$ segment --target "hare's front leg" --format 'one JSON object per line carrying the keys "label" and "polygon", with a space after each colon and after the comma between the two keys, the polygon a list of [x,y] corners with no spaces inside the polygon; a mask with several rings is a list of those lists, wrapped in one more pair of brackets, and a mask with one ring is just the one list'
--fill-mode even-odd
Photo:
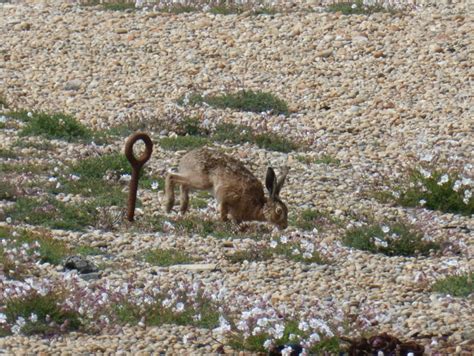
{"label": "hare's front leg", "polygon": [[174,189],[176,184],[180,184],[182,188],[181,189],[182,196],[181,197],[181,212],[186,211],[189,199],[188,195],[189,185],[188,179],[184,176],[178,174],[172,173],[168,173],[165,180],[165,208],[167,213],[169,213],[173,207],[175,200]]}
{"label": "hare's front leg", "polygon": [[222,203],[219,205],[220,217],[221,215],[221,220],[225,222],[228,221],[228,214],[229,212],[228,205],[224,203]]}
{"label": "hare's front leg", "polygon": [[187,185],[182,184],[180,187],[180,210],[182,214],[185,214],[187,212],[189,204],[189,187],[185,186]]}

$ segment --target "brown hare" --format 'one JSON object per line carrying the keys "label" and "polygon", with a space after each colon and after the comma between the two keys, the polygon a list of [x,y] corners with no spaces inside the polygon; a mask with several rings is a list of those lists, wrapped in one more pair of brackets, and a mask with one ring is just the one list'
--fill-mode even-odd
{"label": "brown hare", "polygon": [[179,165],[178,173],[168,173],[166,177],[165,188],[166,211],[170,212],[174,204],[174,188],[176,184],[180,186],[180,209],[183,214],[188,210],[190,189],[201,190],[209,190],[218,202],[221,220],[227,221],[229,214],[233,222],[238,223],[245,221],[267,221],[275,225],[280,229],[285,229],[288,224],[287,220],[288,210],[286,206],[278,197],[288,172],[288,168],[284,167],[278,181],[273,169],[269,166],[266,176],[266,186],[270,195],[266,198],[262,184],[240,161],[211,149],[203,148],[190,151],[181,158]]}

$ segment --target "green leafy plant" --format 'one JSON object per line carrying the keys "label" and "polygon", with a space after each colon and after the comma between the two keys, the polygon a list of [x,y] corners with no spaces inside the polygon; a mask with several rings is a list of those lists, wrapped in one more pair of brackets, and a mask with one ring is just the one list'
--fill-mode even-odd
{"label": "green leafy plant", "polygon": [[211,106],[218,108],[228,108],[241,111],[254,112],[258,113],[265,112],[270,112],[279,115],[279,114],[288,115],[289,111],[287,103],[273,94],[268,92],[248,90],[241,90],[234,93],[229,93],[221,95],[207,96],[204,97],[198,94],[194,93],[186,97],[181,98],[178,102],[182,104],[196,105],[202,103],[206,103]]}
{"label": "green leafy plant", "polygon": [[412,226],[401,223],[395,223],[391,224],[388,223],[384,224],[375,224],[349,229],[343,238],[343,242],[346,246],[375,253],[382,253],[389,256],[414,256],[419,254],[424,255],[428,254],[432,250],[438,250],[440,247],[438,243],[430,241],[425,241],[422,233]]}
{"label": "green leafy plant", "polygon": [[361,0],[356,1],[342,2],[335,2],[331,4],[326,9],[331,12],[340,12],[345,15],[349,15],[360,14],[369,15],[378,12],[392,12],[395,10],[391,7],[383,6],[383,3],[376,3],[372,5],[364,5],[364,2]]}
{"label": "green leafy plant", "polygon": [[15,114],[10,113],[6,114],[11,117],[16,117],[20,118],[26,122],[26,126],[21,130],[20,134],[24,136],[29,135],[42,136],[51,139],[62,139],[67,141],[90,140],[92,136],[92,132],[73,117],[69,115],[60,113],[51,114],[41,113],[31,113],[31,115],[24,116],[24,112],[19,112]]}
{"label": "green leafy plant", "polygon": [[20,317],[24,319],[25,323],[21,328],[21,332],[26,335],[40,334],[45,335],[52,335],[60,332],[78,330],[81,326],[80,318],[78,313],[71,310],[67,310],[61,306],[64,301],[64,297],[61,292],[50,292],[46,295],[42,295],[35,291],[24,297],[6,300],[4,313],[6,317],[7,322],[14,324]]}
{"label": "green leafy plant", "polygon": [[11,217],[14,222],[21,222],[36,225],[40,225],[52,228],[83,231],[86,227],[94,224],[95,220],[95,206],[88,204],[67,204],[59,201],[51,197],[34,198],[30,197],[22,197],[17,200],[13,206],[6,209],[5,215]]}
{"label": "green leafy plant", "polygon": [[474,273],[467,273],[467,274],[455,276],[450,276],[443,279],[437,281],[432,287],[433,291],[457,297],[466,297],[474,293]]}
{"label": "green leafy plant", "polygon": [[143,257],[145,261],[153,265],[165,267],[168,266],[182,264],[192,263],[195,259],[190,256],[186,253],[182,251],[175,249],[163,249],[158,248],[147,251]]}
{"label": "green leafy plant", "polygon": [[434,210],[438,210],[449,213],[457,213],[468,216],[474,214],[474,201],[472,183],[472,179],[462,178],[460,172],[455,172],[449,173],[445,171],[435,170],[432,171],[421,168],[409,171],[409,183],[407,188],[401,188],[397,195],[397,202],[404,206],[414,207],[419,206]]}

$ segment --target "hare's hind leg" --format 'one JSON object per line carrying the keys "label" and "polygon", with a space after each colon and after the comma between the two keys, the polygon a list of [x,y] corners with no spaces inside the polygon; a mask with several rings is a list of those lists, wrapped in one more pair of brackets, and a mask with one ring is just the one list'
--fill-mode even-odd
{"label": "hare's hind leg", "polygon": [[188,189],[189,184],[188,179],[184,176],[178,174],[172,173],[168,173],[165,180],[165,206],[166,212],[170,212],[173,207],[175,201],[175,197],[174,190],[176,184],[179,184],[181,187],[181,211],[183,211],[183,206],[185,206],[185,212],[187,209],[187,203],[189,200],[188,193],[189,187]]}

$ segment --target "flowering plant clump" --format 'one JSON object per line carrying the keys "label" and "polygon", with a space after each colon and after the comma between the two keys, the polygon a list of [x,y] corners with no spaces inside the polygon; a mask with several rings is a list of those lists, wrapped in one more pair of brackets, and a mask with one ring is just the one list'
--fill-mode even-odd
{"label": "flowering plant clump", "polygon": [[413,226],[407,225],[403,223],[396,223],[394,224],[385,223],[381,224],[375,224],[356,227],[350,225],[343,239],[343,243],[347,246],[376,253],[382,253],[389,256],[394,256],[398,255],[405,256],[411,256],[419,254],[427,254],[432,250],[438,250],[441,246],[426,235],[426,237]]}
{"label": "flowering plant clump", "polygon": [[206,328],[211,328],[216,326],[219,318],[219,312],[217,304],[211,299],[210,295],[203,287],[200,283],[189,283],[180,281],[173,289],[158,288],[158,284],[148,284],[143,287],[139,287],[130,283],[125,283],[109,290],[113,296],[111,300],[112,310],[112,317],[122,324],[159,325],[169,323],[181,325],[193,325]]}
{"label": "flowering plant clump", "polygon": [[3,238],[2,230],[0,227],[0,277],[2,274],[9,278],[22,279],[33,267],[35,262],[39,259],[41,255],[38,249],[40,246],[38,242],[19,244],[14,240]]}
{"label": "flowering plant clump", "polygon": [[474,170],[472,164],[466,164],[462,170],[450,172],[443,171],[422,167],[415,169],[410,172],[410,183],[407,189],[402,189],[394,194],[397,200],[401,205],[414,207],[418,206],[433,210],[439,210],[443,212],[454,213],[459,213],[465,215],[469,215],[474,214],[474,199],[473,195],[474,185]]}
{"label": "flowering plant clump", "polygon": [[381,0],[358,0],[354,1],[348,1],[344,2],[334,1],[331,2],[328,7],[328,11],[333,12],[340,12],[345,15],[362,14],[369,15],[378,12],[391,12],[395,10],[395,5],[393,1]]}
{"label": "flowering plant clump", "polygon": [[[340,348],[339,343],[339,336],[344,334],[347,321],[343,312],[331,303],[313,299],[306,302],[303,310],[282,303],[274,305],[271,301],[271,296],[265,296],[256,299],[252,298],[237,297],[239,310],[229,311],[237,317],[232,319],[221,316],[219,326],[214,331],[227,337],[231,346],[236,349],[261,352],[278,351],[288,355],[293,351],[303,355],[323,351],[338,352]],[[244,312],[240,309],[244,306]]]}

